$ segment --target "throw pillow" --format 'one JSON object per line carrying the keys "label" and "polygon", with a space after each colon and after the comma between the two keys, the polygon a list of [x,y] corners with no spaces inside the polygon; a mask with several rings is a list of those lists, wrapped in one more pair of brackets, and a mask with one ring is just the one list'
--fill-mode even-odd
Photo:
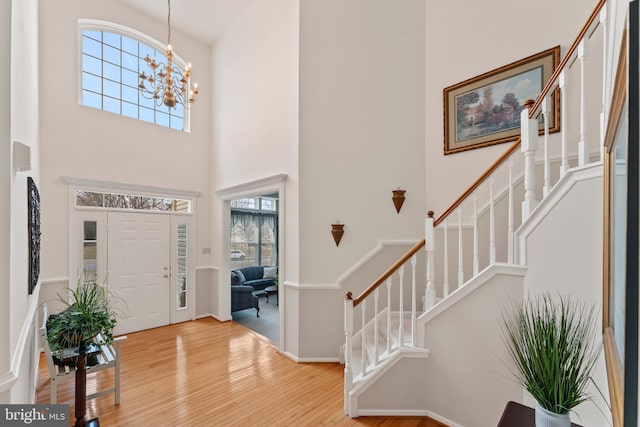
{"label": "throw pillow", "polygon": [[235,270],[235,272],[237,275],[239,279],[239,284],[243,284],[246,280],[246,279],[242,271],[240,270]]}
{"label": "throw pillow", "polygon": [[231,274],[231,286],[240,285],[240,279],[238,275],[235,271],[231,271],[230,276]]}
{"label": "throw pillow", "polygon": [[275,278],[277,273],[277,267],[275,266],[273,267],[264,267],[263,276],[263,278]]}

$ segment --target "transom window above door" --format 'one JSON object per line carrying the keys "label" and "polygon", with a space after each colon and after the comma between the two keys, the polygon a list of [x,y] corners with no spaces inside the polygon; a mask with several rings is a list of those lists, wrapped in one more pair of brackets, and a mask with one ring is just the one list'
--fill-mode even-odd
{"label": "transom window above door", "polygon": [[[165,53],[153,47],[154,44],[160,46],[158,42],[143,34],[131,29],[103,21],[79,20],[81,65],[80,94],[79,102],[83,105],[177,130],[188,131],[189,114],[182,104],[177,104],[175,108],[170,108],[163,104],[159,105],[153,100],[142,95],[139,89],[139,75],[149,68],[144,60],[147,55],[158,62],[166,62]],[[179,58],[174,54],[173,61],[179,66],[184,66]]]}
{"label": "transom window above door", "polygon": [[95,191],[75,190],[75,207],[86,207],[116,209],[135,210],[158,211],[188,213],[192,213],[192,205],[191,200],[149,195],[140,195],[125,193],[118,193]]}

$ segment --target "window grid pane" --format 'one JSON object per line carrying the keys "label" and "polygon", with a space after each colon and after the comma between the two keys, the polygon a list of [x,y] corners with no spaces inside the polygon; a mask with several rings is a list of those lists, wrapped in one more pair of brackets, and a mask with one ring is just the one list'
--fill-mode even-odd
{"label": "window grid pane", "polygon": [[84,276],[85,280],[97,280],[97,221],[85,221],[83,225],[83,249],[82,251]]}
{"label": "window grid pane", "polygon": [[184,130],[185,113],[182,104],[171,110],[163,105],[157,106],[154,100],[142,97],[138,87],[139,81],[138,72],[145,71],[148,75],[149,69],[144,59],[147,54],[158,62],[166,61],[166,55],[133,38],[105,31],[83,30],[82,35],[82,104],[95,108],[178,130]]}
{"label": "window grid pane", "polygon": [[192,213],[191,201],[186,199],[179,199],[160,197],[149,195],[143,195],[120,193],[116,194],[112,193],[106,193],[95,191],[77,190],[75,194],[75,200],[76,206],[81,207],[115,208],[119,209],[159,211],[171,211],[185,213]]}

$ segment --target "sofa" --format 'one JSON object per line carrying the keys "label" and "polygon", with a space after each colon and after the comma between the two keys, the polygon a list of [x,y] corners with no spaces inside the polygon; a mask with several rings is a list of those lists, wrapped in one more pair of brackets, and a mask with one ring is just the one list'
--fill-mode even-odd
{"label": "sofa", "polygon": [[252,286],[236,285],[231,286],[231,312],[234,312],[252,308],[255,308],[257,317],[259,317],[259,304],[258,297],[253,294],[254,290]]}
{"label": "sofa", "polygon": [[231,282],[232,288],[239,285],[244,286],[251,286],[254,291],[261,291],[270,286],[276,285],[277,267],[253,266],[236,269],[231,271]]}

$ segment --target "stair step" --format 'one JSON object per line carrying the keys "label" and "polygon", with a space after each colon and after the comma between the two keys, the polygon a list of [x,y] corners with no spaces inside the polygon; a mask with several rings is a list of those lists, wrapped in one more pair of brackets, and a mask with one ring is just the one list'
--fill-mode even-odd
{"label": "stair step", "polygon": [[[411,312],[404,312],[401,317],[398,312],[391,312],[391,319],[390,337],[391,345],[391,354],[398,350],[400,320],[402,321],[404,331],[403,342],[403,348],[412,348],[411,329]],[[381,363],[389,357],[387,350],[387,317],[384,313],[378,316],[378,363]],[[352,343],[352,361],[351,366],[354,377],[354,381],[362,376],[362,344],[361,335],[357,334]],[[375,356],[374,345],[375,339],[374,334],[375,332],[374,325],[371,321],[364,330],[365,335],[366,347],[365,359],[367,366],[367,372],[370,372],[374,367],[373,361]]]}

